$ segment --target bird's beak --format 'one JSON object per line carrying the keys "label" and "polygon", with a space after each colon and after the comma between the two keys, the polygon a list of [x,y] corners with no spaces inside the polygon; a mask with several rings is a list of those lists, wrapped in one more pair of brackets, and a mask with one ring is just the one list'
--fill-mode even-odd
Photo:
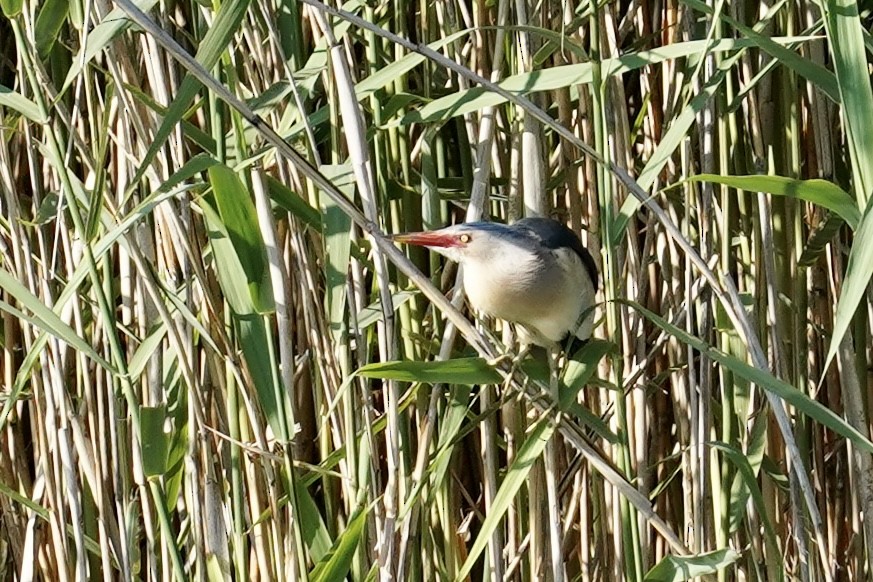
{"label": "bird's beak", "polygon": [[430,247],[448,247],[457,246],[456,236],[436,231],[427,231],[422,232],[399,234],[393,235],[388,238],[399,243]]}

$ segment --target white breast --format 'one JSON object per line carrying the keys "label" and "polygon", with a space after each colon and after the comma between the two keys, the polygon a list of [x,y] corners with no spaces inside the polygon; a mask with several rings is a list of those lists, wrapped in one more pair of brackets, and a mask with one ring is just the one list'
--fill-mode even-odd
{"label": "white breast", "polygon": [[519,252],[518,247],[505,248],[496,248],[490,256],[479,261],[465,261],[463,277],[465,291],[473,307],[495,317],[521,324],[529,329],[532,342],[544,345],[548,342],[559,342],[570,332],[583,340],[591,336],[593,324],[593,313],[580,322],[581,314],[593,304],[595,290],[580,258],[572,249],[556,249],[545,255]]}

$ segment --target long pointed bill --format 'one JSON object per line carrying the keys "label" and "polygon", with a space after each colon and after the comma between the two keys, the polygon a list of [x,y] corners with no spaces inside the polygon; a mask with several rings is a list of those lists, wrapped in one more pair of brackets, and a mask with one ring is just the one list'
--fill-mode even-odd
{"label": "long pointed bill", "polygon": [[390,238],[394,241],[405,244],[410,244],[414,245],[439,248],[457,246],[457,236],[437,231],[424,231],[426,232],[409,233],[392,235]]}

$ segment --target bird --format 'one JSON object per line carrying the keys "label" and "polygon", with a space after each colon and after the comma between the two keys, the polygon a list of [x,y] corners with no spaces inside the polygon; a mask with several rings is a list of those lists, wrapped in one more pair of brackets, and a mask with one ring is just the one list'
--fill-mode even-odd
{"label": "bird", "polygon": [[486,314],[516,324],[519,328],[519,339],[524,349],[531,344],[554,350],[567,345],[570,340],[587,341],[593,333],[595,296],[598,286],[598,270],[595,262],[576,234],[563,223],[544,217],[529,217],[510,224],[483,221],[457,224],[436,230],[398,234],[391,237],[395,242],[426,247],[462,265],[462,282],[464,291],[472,307]]}

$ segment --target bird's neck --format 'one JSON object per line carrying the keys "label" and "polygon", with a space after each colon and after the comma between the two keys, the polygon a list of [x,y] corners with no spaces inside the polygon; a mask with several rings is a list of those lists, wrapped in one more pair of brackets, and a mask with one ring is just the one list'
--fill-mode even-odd
{"label": "bird's neck", "polygon": [[504,319],[513,319],[507,312],[517,306],[516,302],[530,291],[533,282],[529,276],[537,272],[538,257],[533,253],[522,250],[515,246],[499,245],[486,257],[473,261],[465,261],[463,265],[464,288],[472,306],[477,309]]}

